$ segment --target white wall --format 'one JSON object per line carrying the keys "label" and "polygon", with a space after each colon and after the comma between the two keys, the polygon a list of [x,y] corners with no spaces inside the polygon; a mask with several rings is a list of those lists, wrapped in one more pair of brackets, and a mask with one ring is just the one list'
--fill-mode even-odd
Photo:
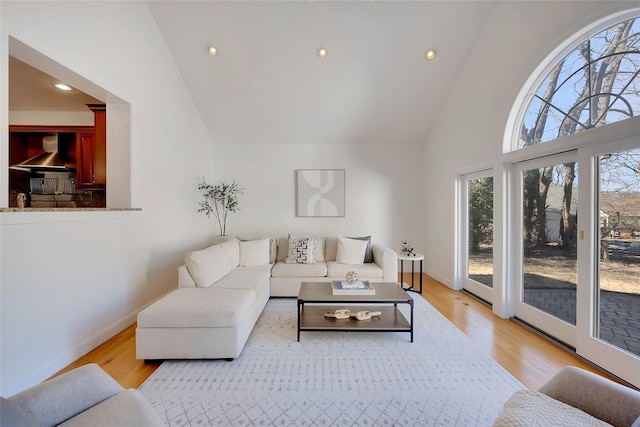
{"label": "white wall", "polygon": [[[206,244],[210,221],[195,212],[199,195],[195,186],[196,176],[213,177],[212,144],[145,2],[19,2],[3,1],[0,5],[0,68],[3,90],[7,83],[8,39],[10,35],[129,103],[131,108],[131,166],[125,165],[114,181],[131,174],[131,205],[142,210],[137,212],[25,213],[0,213],[1,309],[1,337],[0,394],[7,396],[41,381],[134,321],[138,309],[176,286],[177,268],[187,250]],[[0,128],[6,129],[8,122],[8,99],[4,89],[0,99]],[[6,162],[7,132],[1,134],[3,166]]]}
{"label": "white wall", "polygon": [[[313,144],[216,144],[214,165],[217,180],[236,180],[246,191],[240,202],[240,211],[229,216],[227,230],[230,235],[246,233],[273,236],[285,236],[289,233],[332,235],[372,235],[373,243],[382,243],[398,250],[402,240],[411,240],[419,252],[425,248],[422,244],[424,208],[422,202],[424,190],[422,161],[424,149],[419,145]],[[296,169],[345,169],[345,218],[318,218],[296,217],[295,202],[295,173]]]}
{"label": "white wall", "polygon": [[[457,174],[492,165],[501,166],[501,155],[507,118],[518,93],[534,69],[558,45],[585,26],[608,14],[635,6],[629,2],[577,2],[501,2],[497,3],[483,33],[463,69],[428,139],[424,162],[425,166],[426,248],[425,271],[449,286],[453,286],[455,247],[454,229],[455,223],[455,180]],[[498,228],[502,225],[500,214],[501,207],[494,213]]]}

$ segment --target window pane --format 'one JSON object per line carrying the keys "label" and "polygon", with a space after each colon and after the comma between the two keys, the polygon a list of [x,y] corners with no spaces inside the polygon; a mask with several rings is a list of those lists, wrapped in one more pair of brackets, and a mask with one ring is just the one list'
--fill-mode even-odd
{"label": "window pane", "polygon": [[521,134],[516,149],[550,141],[582,131],[631,118],[640,114],[640,18],[635,18],[615,25],[580,44],[553,67],[542,83],[536,90],[523,118]]}
{"label": "window pane", "polygon": [[573,325],[576,324],[577,243],[576,236],[576,224],[578,183],[577,162],[565,164],[552,165],[542,168],[523,171],[523,302]]}
{"label": "window pane", "polygon": [[471,180],[468,183],[468,216],[469,220],[468,229],[468,240],[469,244],[468,253],[468,270],[467,277],[489,287],[493,286],[493,177],[486,177],[486,178]]}
{"label": "window pane", "polygon": [[633,354],[640,355],[640,149],[613,153],[600,157],[600,225],[601,235],[599,271],[599,331],[597,337]]}

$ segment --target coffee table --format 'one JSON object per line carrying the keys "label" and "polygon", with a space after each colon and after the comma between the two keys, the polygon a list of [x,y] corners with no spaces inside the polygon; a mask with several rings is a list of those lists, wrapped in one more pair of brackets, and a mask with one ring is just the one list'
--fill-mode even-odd
{"label": "coffee table", "polygon": [[[330,282],[302,282],[298,297],[297,341],[300,341],[300,331],[344,331],[409,332],[411,342],[413,342],[413,315],[414,301],[402,288],[400,284],[392,282],[380,282],[372,283],[375,289],[375,295],[333,295]],[[376,316],[366,320],[325,318],[324,313],[328,311],[334,311],[339,308],[347,308],[352,312],[365,310],[382,312],[381,316]],[[410,308],[410,318],[408,321],[398,308],[398,304],[408,304]]]}

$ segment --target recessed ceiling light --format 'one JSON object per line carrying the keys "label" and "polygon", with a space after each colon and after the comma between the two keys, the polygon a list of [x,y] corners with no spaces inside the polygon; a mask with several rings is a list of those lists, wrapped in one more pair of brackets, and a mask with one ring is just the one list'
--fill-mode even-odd
{"label": "recessed ceiling light", "polygon": [[322,46],[317,49],[316,53],[319,58],[324,58],[328,55],[328,51],[324,46],[323,48]]}
{"label": "recessed ceiling light", "polygon": [[55,87],[61,90],[67,91],[71,91],[72,89],[71,87],[65,84],[61,83],[58,83],[54,84]]}
{"label": "recessed ceiling light", "polygon": [[218,51],[216,47],[212,45],[210,45],[207,47],[208,53],[212,56],[216,56],[218,53]]}
{"label": "recessed ceiling light", "polygon": [[424,58],[427,60],[433,60],[436,56],[436,52],[437,52],[435,48],[431,48],[425,51]]}

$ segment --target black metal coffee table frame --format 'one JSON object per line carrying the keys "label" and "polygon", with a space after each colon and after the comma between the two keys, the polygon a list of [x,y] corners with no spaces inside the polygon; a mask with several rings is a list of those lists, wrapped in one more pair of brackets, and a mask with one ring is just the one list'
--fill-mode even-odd
{"label": "black metal coffee table frame", "polygon": [[[302,282],[297,301],[298,305],[297,326],[297,341],[300,341],[300,332],[305,331],[345,331],[368,332],[410,332],[410,339],[413,343],[413,320],[414,301],[398,283],[388,282],[372,283],[376,291],[376,295],[333,295],[330,282]],[[366,310],[383,312],[380,316],[375,316],[368,320],[359,320],[352,318],[344,319],[328,318],[324,316],[324,312],[333,311],[339,308],[345,308],[353,312]],[[410,304],[410,318],[408,321],[398,308],[398,304]]]}

